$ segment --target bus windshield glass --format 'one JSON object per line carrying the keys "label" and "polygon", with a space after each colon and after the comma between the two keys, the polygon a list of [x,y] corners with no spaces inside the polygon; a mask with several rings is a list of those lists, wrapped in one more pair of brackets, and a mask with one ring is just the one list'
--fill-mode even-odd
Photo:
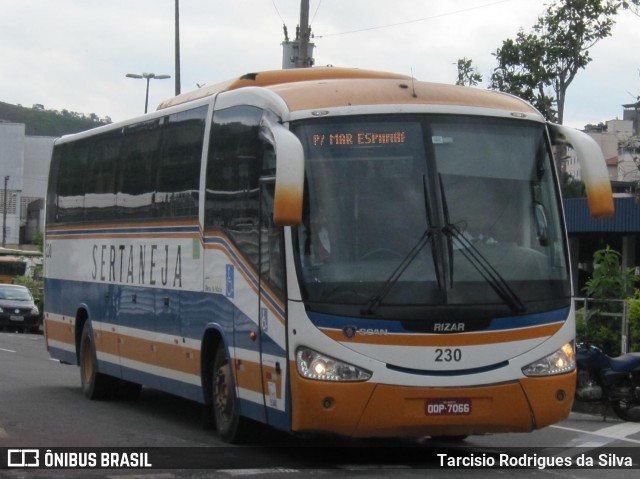
{"label": "bus windshield glass", "polygon": [[296,256],[303,299],[310,310],[350,315],[422,318],[426,307],[448,310],[468,307],[502,315],[539,312],[568,305],[570,293],[568,267],[552,161],[544,124],[520,120],[444,115],[345,117],[301,122],[292,127],[304,145],[306,158],[304,220],[295,233]]}

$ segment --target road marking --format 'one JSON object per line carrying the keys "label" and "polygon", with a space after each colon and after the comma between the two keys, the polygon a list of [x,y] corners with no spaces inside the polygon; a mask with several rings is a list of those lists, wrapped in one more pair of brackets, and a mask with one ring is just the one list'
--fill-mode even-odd
{"label": "road marking", "polygon": [[640,424],[636,423],[622,423],[611,426],[595,431],[591,431],[557,425],[550,426],[552,428],[597,436],[604,438],[611,439],[606,441],[592,441],[576,445],[579,447],[599,447],[612,441],[616,440],[640,444],[640,440],[633,439],[625,437],[624,436],[640,433]]}
{"label": "road marking", "polygon": [[235,469],[231,470],[227,469],[217,470],[220,472],[228,474],[232,476],[249,476],[269,474],[295,473],[299,473],[300,471],[295,469],[277,468],[265,468],[263,469]]}
{"label": "road marking", "polygon": [[0,438],[7,438],[8,436],[8,434],[4,428],[0,427]]}
{"label": "road marking", "polygon": [[12,353],[16,353],[16,351],[2,348],[0,348],[0,351],[3,351]]}
{"label": "road marking", "polygon": [[179,477],[171,473],[151,474],[148,475],[144,473],[139,474],[126,475],[108,476],[105,477],[116,479],[143,479],[147,478],[160,479],[175,479]]}

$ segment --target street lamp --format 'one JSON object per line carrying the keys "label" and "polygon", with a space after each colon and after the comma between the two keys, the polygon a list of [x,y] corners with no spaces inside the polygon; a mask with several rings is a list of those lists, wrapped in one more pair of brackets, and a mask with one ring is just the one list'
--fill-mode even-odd
{"label": "street lamp", "polygon": [[148,109],[149,85],[150,79],[167,79],[171,78],[170,75],[157,75],[153,73],[149,73],[135,74],[129,73],[125,76],[129,78],[140,79],[146,79],[146,88],[145,105],[145,109],[144,113],[146,114]]}

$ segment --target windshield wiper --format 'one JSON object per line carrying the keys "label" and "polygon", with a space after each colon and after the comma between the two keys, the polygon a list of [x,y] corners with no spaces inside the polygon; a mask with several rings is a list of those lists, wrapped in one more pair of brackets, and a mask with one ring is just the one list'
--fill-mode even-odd
{"label": "windshield wiper", "polygon": [[427,228],[418,241],[384,283],[377,293],[372,296],[367,302],[361,311],[362,315],[371,315],[381,305],[383,300],[387,295],[404,272],[428,242],[432,241],[432,253],[436,276],[440,287],[440,275],[435,244],[433,240],[434,232],[431,212],[428,197],[426,179],[426,175],[423,175],[423,190],[426,212]]}
{"label": "windshield wiper", "polygon": [[398,266],[384,283],[380,290],[370,298],[361,311],[362,315],[371,315],[381,304],[383,300],[404,272],[427,243],[432,239],[433,235],[430,229],[427,229],[420,238],[419,240],[411,250],[404,258]]}
{"label": "windshield wiper", "polygon": [[493,266],[464,235],[455,224],[451,223],[449,215],[444,187],[441,174],[439,176],[440,190],[442,199],[445,224],[441,231],[447,237],[450,277],[450,283],[453,287],[453,239],[462,247],[458,250],[478,272],[489,285],[511,310],[515,312],[524,312],[526,308],[520,299],[502,276]]}

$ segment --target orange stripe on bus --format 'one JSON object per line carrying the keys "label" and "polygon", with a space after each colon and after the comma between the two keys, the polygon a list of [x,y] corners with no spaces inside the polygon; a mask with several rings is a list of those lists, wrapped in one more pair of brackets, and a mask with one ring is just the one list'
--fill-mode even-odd
{"label": "orange stripe on bus", "polygon": [[200,375],[200,351],[177,344],[174,345],[126,335],[110,331],[95,332],[99,338],[98,345],[100,352],[116,355],[126,359],[190,374]]}
{"label": "orange stripe on bus", "polygon": [[49,339],[59,341],[68,344],[75,345],[75,327],[71,319],[67,320],[70,322],[62,322],[45,319],[45,327],[48,340]]}
{"label": "orange stripe on bus", "polygon": [[[235,367],[236,383],[238,387],[252,391],[259,394],[269,395],[268,382],[276,383],[276,395],[277,399],[282,399],[282,373],[277,372],[275,368],[270,366],[262,366],[258,363],[244,359],[236,359],[234,363]],[[263,384],[265,389],[263,391]]]}
{"label": "orange stripe on bus", "polygon": [[525,340],[551,336],[561,329],[563,323],[557,323],[548,325],[504,331],[498,331],[478,333],[442,334],[444,335],[406,334],[366,335],[356,335],[353,339],[348,339],[342,330],[326,329],[320,330],[335,341],[347,343],[401,346],[474,346]]}

